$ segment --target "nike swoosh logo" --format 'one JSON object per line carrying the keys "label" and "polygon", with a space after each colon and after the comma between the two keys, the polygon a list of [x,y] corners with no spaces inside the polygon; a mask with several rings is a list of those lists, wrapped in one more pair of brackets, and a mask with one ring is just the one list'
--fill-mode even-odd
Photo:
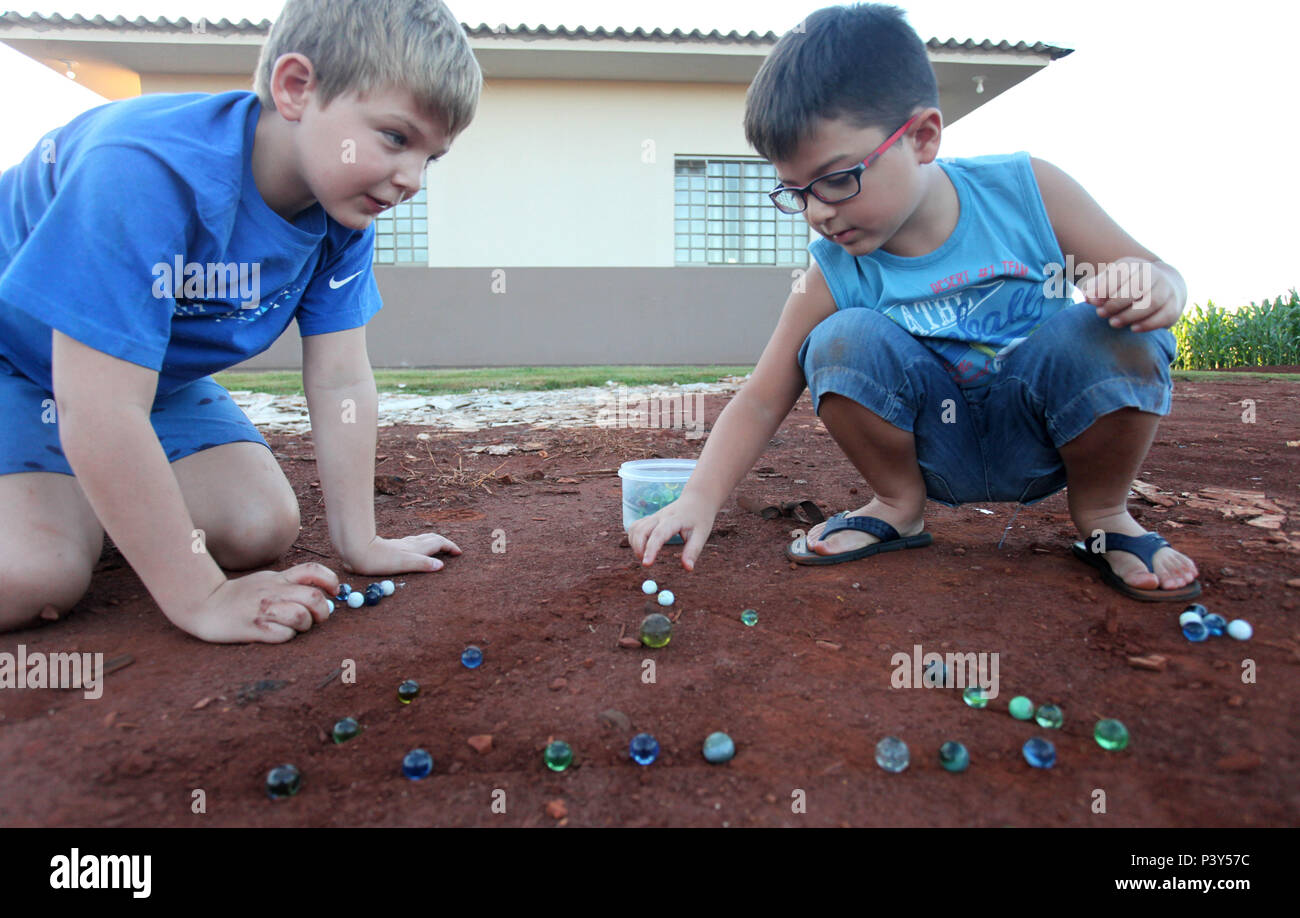
{"label": "nike swoosh logo", "polygon": [[332,276],[329,282],[330,289],[338,289],[344,286],[364,272],[358,271],[358,272],[340,281],[336,281]]}

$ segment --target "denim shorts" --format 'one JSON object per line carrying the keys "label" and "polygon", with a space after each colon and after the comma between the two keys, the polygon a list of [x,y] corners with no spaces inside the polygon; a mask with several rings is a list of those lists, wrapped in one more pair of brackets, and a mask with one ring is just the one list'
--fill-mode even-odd
{"label": "denim shorts", "polygon": [[1163,416],[1170,411],[1172,385],[1168,366],[1176,359],[1176,340],[1168,329],[1141,332],[1112,327],[1087,302],[1064,306],[1008,355],[991,383],[971,388],[959,388],[934,352],[889,318],[867,307],[840,310],[814,328],[798,354],[817,411],[824,394],[835,393],[853,400],[896,427],[913,433],[928,498],[950,506],[973,502],[1037,502],[1064,488],[1067,482],[1059,447],[1085,432],[1100,416],[1128,407]]}
{"label": "denim shorts", "polygon": [[[269,446],[241,409],[231,400],[227,391],[210,377],[205,377],[155,400],[151,414],[152,425],[170,463],[207,448],[232,442],[249,441]],[[4,358],[0,357],[0,424],[5,433],[0,440],[0,475],[29,472],[51,472],[73,475],[61,447],[53,395],[21,374]]]}

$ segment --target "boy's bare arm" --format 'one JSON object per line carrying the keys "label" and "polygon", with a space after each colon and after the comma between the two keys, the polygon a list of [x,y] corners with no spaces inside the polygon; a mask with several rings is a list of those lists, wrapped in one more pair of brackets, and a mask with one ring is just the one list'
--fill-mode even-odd
{"label": "boy's bare arm", "polygon": [[194,523],[150,420],[158,373],[105,355],[57,332],[53,333],[52,372],[62,448],[78,482],[103,526],[168,617],[178,624],[227,580],[209,553],[192,551]]}
{"label": "boy's bare arm", "polygon": [[696,468],[680,498],[657,513],[634,524],[629,533],[630,545],[645,566],[651,565],[663,543],[680,531],[687,539],[681,563],[692,571],[709,533],[715,514],[760,455],[807,385],[797,359],[803,341],[817,325],[836,311],[834,299],[818,266],[814,263],[805,276],[804,289],[789,296],[777,325],[748,382],[722,412],[708,438]]}
{"label": "boy's bare arm", "polygon": [[443,562],[429,556],[445,550],[459,555],[458,546],[433,532],[392,540],[377,537],[374,510],[374,477],[377,436],[377,389],[366,351],[365,328],[354,329],[302,338],[304,386],[312,424],[313,441],[331,539],[346,569],[364,575],[439,570]]}
{"label": "boy's bare arm", "polygon": [[1186,285],[1178,271],[1140,244],[1111,218],[1078,182],[1053,164],[1031,157],[1031,165],[1050,221],[1063,254],[1074,257],[1076,265],[1089,265],[1095,273],[1108,266],[1106,273],[1097,273],[1079,285],[1087,301],[1097,307],[1098,315],[1109,319],[1111,326],[1129,326],[1138,332],[1169,327],[1176,322],[1186,305]]}

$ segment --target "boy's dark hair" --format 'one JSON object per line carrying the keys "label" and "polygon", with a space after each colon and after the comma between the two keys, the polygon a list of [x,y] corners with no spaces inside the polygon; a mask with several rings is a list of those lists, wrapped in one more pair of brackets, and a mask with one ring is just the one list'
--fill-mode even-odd
{"label": "boy's dark hair", "polygon": [[884,4],[861,3],[819,9],[778,41],[747,91],[744,125],[747,140],[766,160],[786,160],[793,156],[800,142],[811,134],[814,119],[845,119],[859,128],[878,127],[892,134],[919,108],[938,107],[938,86],[924,43],[906,21],[902,9]]}

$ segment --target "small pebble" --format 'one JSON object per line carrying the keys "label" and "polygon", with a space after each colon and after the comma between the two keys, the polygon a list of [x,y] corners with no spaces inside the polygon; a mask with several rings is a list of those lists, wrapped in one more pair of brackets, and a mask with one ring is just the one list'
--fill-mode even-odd
{"label": "small pebble", "polygon": [[561,820],[567,817],[568,814],[567,807],[563,800],[556,799],[548,802],[545,809],[548,816],[556,820]]}
{"label": "small pebble", "polygon": [[1226,628],[1228,635],[1238,640],[1244,641],[1250,639],[1253,634],[1253,628],[1245,619],[1237,619],[1229,623]]}
{"label": "small pebble", "polygon": [[491,750],[492,744],[492,735],[488,734],[470,736],[467,741],[470,746],[479,754],[485,754]]}
{"label": "small pebble", "polygon": [[725,732],[716,732],[709,735],[704,742],[702,750],[704,758],[711,763],[718,764],[728,761],[734,757],[736,751],[734,742]]}
{"label": "small pebble", "polygon": [[675,600],[674,594],[668,590],[663,590],[658,594],[657,601],[660,606],[671,606]]}
{"label": "small pebble", "polygon": [[430,774],[434,766],[434,759],[425,749],[416,748],[407,753],[402,762],[402,773],[411,780],[420,780]]}
{"label": "small pebble", "polygon": [[1043,738],[1035,737],[1027,741],[1022,748],[1023,755],[1028,763],[1035,768],[1049,769],[1054,766],[1056,759],[1056,750],[1051,742]]}
{"label": "small pebble", "polygon": [[652,595],[658,592],[658,584],[653,580],[646,579],[643,583],[641,588],[644,594],[648,595]]}
{"label": "small pebble", "polygon": [[1034,714],[1034,706],[1031,700],[1024,696],[1016,696],[1010,700],[1008,707],[1008,711],[1013,718],[1020,720],[1028,720],[1032,718]]}

